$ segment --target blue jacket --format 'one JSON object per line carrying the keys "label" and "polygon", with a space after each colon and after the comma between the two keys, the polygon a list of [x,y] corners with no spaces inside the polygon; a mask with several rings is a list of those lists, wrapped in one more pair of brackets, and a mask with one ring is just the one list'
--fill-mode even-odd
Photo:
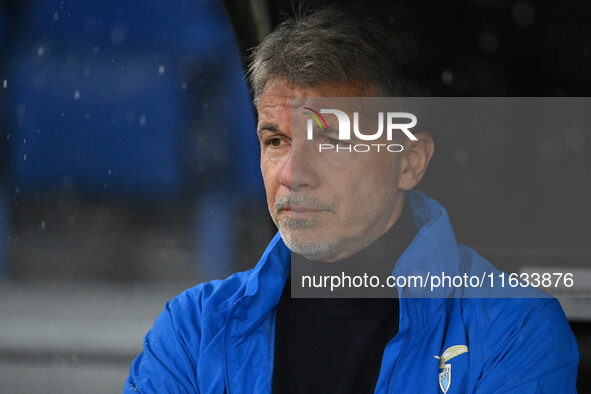
{"label": "blue jacket", "polygon": [[[553,298],[464,298],[452,293],[440,298],[412,298],[405,288],[400,288],[399,332],[385,348],[375,393],[494,393],[575,393],[578,354],[576,342],[559,303]],[[226,279],[203,283],[182,293],[168,303],[145,338],[143,352],[134,360],[123,393],[270,393],[272,379],[275,313],[289,270],[290,252],[277,234],[254,269],[234,274]],[[412,242],[396,263],[393,275],[407,275],[427,270],[431,272],[462,273],[498,272],[483,258],[470,248],[457,244],[445,208],[419,191],[407,192],[407,200],[411,207],[413,224],[420,229]]]}

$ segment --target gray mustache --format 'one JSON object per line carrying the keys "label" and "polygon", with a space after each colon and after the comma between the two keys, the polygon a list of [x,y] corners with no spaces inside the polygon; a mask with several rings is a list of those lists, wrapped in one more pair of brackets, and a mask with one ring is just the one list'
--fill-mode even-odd
{"label": "gray mustache", "polygon": [[334,205],[316,198],[307,196],[302,194],[290,193],[289,195],[284,197],[280,197],[275,201],[274,206],[277,212],[289,206],[297,206],[321,210],[325,210],[334,211]]}

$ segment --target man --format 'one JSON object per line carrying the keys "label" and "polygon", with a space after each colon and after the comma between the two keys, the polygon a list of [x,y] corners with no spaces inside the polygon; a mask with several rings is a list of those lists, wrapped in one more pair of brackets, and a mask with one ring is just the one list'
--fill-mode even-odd
{"label": "man", "polygon": [[[315,100],[362,100],[382,96],[409,96],[414,91],[405,75],[402,48],[374,21],[361,20],[328,8],[284,23],[255,50],[250,75],[259,117],[258,134],[261,145],[261,165],[270,213],[279,231],[254,269],[189,289],[168,303],[145,339],[144,350],[133,363],[124,392],[269,393],[347,393],[574,392],[579,351],[557,300],[546,298],[491,299],[487,298],[429,297],[402,287],[397,288],[399,298],[292,298],[289,293],[307,269],[334,273],[346,267],[356,273],[366,269],[383,277],[385,270],[398,276],[419,273],[436,264],[451,272],[498,272],[471,249],[457,245],[445,210],[435,201],[413,189],[422,178],[435,147],[427,132],[399,133],[390,140],[404,148],[393,152],[385,150],[364,156],[345,152],[350,143],[335,138],[334,124],[313,116]],[[306,137],[302,109],[319,125],[308,133],[333,147],[330,152],[318,152]]]}

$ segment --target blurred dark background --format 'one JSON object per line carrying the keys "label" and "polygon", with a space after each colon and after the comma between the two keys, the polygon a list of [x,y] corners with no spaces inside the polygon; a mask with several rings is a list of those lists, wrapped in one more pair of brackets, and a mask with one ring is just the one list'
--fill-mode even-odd
{"label": "blurred dark background", "polygon": [[[335,4],[384,21],[395,34],[402,30],[413,33],[407,36],[411,68],[432,96],[589,96],[591,89],[591,3],[584,1],[463,0],[451,1],[342,1],[196,0],[71,1],[16,0],[0,2],[0,281],[0,392],[30,392],[119,392],[132,358],[140,350],[142,338],[168,298],[194,284],[254,266],[274,230],[267,213],[258,165],[255,117],[243,71],[249,50],[285,18],[302,10]],[[518,259],[522,265],[568,265],[588,267],[591,260],[591,182],[591,131],[583,128],[543,136],[530,129],[517,136],[481,132],[466,136],[436,136],[437,149],[430,168],[420,188],[440,201],[448,210],[459,241],[474,247],[501,268]],[[570,299],[564,306],[580,346],[581,360],[579,391],[591,391],[591,304]]]}

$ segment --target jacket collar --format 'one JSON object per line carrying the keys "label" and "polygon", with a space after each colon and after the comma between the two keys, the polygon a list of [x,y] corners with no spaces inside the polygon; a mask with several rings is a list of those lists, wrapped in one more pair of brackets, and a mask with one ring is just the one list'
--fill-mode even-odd
{"label": "jacket collar", "polygon": [[[419,275],[424,277],[429,272],[433,274],[438,273],[455,274],[461,272],[459,253],[453,230],[446,211],[439,203],[419,191],[410,191],[405,194],[410,205],[413,225],[419,229],[416,236],[397,262],[392,275],[399,276]],[[265,251],[260,260],[247,279],[243,298],[238,302],[245,305],[238,314],[245,314],[244,321],[254,323],[258,322],[276,306],[280,298],[289,272],[291,253],[277,233]],[[439,308],[451,290],[442,290],[437,293],[431,293],[429,288],[398,288],[400,298],[439,298],[430,302],[401,303],[401,322],[406,317],[402,310],[408,308],[408,312],[417,317],[417,324],[427,320],[429,315]],[[249,330],[248,324],[244,326],[244,331]]]}

